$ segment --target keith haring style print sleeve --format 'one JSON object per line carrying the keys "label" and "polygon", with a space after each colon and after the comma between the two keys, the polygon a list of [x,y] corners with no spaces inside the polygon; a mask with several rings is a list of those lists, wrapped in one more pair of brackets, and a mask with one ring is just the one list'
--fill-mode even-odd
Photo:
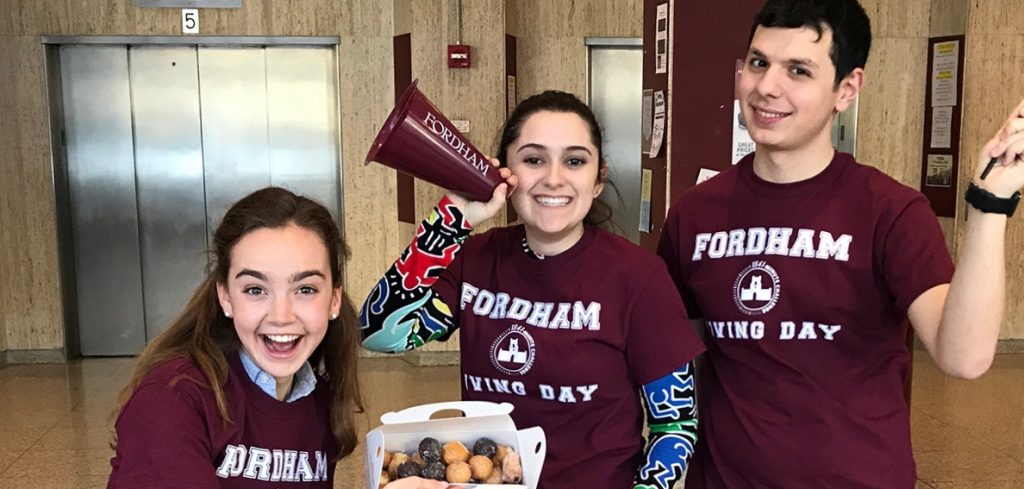
{"label": "keith haring style print sleeve", "polygon": [[421,223],[411,244],[378,282],[366,299],[360,312],[362,345],[372,351],[396,353],[417,348],[430,341],[443,337],[456,327],[455,315],[451,309],[431,287],[455,258],[472,229],[453,202],[445,196],[438,204],[428,218]]}
{"label": "keith haring style print sleeve", "polygon": [[636,475],[634,489],[670,489],[683,477],[688,462],[693,453],[697,438],[697,413],[694,393],[693,362],[689,362],[675,371],[659,379],[644,385],[642,389],[644,405],[646,410],[649,434],[644,454],[644,460]]}

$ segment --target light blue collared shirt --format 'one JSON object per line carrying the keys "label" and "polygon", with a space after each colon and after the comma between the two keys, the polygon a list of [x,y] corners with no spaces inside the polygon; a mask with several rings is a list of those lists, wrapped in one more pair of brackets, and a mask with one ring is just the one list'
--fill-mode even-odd
{"label": "light blue collared shirt", "polygon": [[[276,399],[276,379],[262,370],[243,349],[239,349],[239,353],[243,366],[249,377],[264,393]],[[300,399],[312,393],[316,385],[317,381],[310,364],[306,360],[295,375],[291,391],[284,401],[290,403]]]}

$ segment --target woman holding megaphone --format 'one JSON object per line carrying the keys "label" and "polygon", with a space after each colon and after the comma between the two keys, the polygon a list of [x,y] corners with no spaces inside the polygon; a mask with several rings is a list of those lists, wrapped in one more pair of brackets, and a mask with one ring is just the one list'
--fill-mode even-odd
{"label": "woman holding megaphone", "polygon": [[[524,100],[505,121],[495,164],[504,182],[495,187],[489,201],[474,201],[450,191],[418,228],[415,239],[369,294],[361,312],[363,346],[374,351],[405,352],[434,340],[446,340],[457,328],[460,332],[462,399],[513,403],[512,418],[521,426],[541,425],[549,443],[539,486],[548,489],[590,487],[613,488],[669,488],[682,476],[697,436],[691,360],[703,350],[663,263],[654,255],[601,228],[611,213],[597,198],[606,185],[607,166],[601,150],[602,134],[590,108],[570,93],[547,91]],[[471,230],[495,216],[509,200],[523,223],[470,236]],[[645,410],[651,434],[645,444],[642,434]]]}

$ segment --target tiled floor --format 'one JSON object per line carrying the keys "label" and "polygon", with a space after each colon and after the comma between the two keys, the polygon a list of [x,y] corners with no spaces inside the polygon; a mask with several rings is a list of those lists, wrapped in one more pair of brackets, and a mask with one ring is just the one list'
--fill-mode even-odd
{"label": "tiled floor", "polygon": [[[23,365],[0,368],[0,487],[7,489],[104,488],[109,468],[110,447],[109,417],[116,394],[126,379],[132,364],[132,359],[91,359],[63,365]],[[1024,488],[1024,355],[999,355],[992,370],[979,381],[970,382],[948,379],[938,372],[925,353],[919,352],[915,365],[912,430],[920,480],[918,489],[997,489]],[[364,433],[377,425],[380,414],[415,404],[459,398],[458,367],[412,367],[398,359],[364,359],[359,367],[368,411],[360,417],[360,431]],[[363,457],[361,449],[340,463],[336,477],[336,488],[363,488]]]}

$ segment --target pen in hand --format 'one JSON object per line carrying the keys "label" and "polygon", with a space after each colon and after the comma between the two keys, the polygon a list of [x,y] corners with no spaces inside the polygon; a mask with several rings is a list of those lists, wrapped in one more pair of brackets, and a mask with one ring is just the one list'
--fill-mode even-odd
{"label": "pen in hand", "polygon": [[993,168],[998,161],[998,157],[992,157],[984,169],[980,177],[981,180],[984,180]]}

